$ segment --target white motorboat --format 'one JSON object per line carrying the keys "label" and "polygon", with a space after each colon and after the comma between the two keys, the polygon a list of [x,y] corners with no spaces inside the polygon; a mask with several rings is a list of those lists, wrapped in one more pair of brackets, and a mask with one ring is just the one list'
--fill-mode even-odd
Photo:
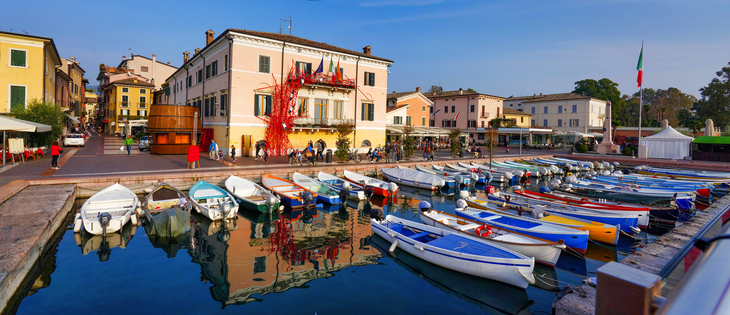
{"label": "white motorboat", "polygon": [[139,202],[137,195],[127,188],[119,184],[115,184],[100,191],[85,201],[76,217],[74,231],[79,233],[81,226],[88,232],[95,235],[104,235],[118,231],[128,222],[132,220],[135,225],[139,222],[135,212],[138,206]]}

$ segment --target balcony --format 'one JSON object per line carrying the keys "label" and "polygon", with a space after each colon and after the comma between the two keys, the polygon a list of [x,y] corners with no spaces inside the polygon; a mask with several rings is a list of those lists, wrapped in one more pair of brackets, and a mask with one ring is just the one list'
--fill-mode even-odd
{"label": "balcony", "polygon": [[147,108],[147,103],[145,102],[141,102],[138,104],[138,108]]}
{"label": "balcony", "polygon": [[120,108],[121,107],[127,107],[128,109],[129,105],[129,102],[121,102]]}
{"label": "balcony", "polygon": [[490,113],[486,112],[487,113],[483,112],[482,112],[479,117],[481,118],[485,118],[486,119],[490,117]]}
{"label": "balcony", "polygon": [[287,82],[291,82],[299,80],[302,86],[318,87],[341,88],[354,90],[356,87],[355,80],[350,79],[345,76],[341,79],[332,74],[328,75],[324,73],[315,74],[311,73],[302,73],[297,70],[296,73],[291,73],[287,79]]}
{"label": "balcony", "polygon": [[294,124],[293,131],[297,132],[300,131],[310,131],[315,132],[320,130],[324,130],[333,132],[336,130],[335,126],[341,124],[349,124],[354,126],[355,123],[354,120],[348,119],[322,118],[300,118],[294,120]]}

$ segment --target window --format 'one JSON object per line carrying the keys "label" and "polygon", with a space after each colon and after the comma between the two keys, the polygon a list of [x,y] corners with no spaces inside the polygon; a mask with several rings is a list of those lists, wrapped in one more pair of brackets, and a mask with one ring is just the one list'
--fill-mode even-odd
{"label": "window", "polygon": [[259,72],[262,73],[270,73],[270,57],[268,56],[259,56]]}
{"label": "window", "polygon": [[449,109],[448,106],[444,106],[444,112],[446,113],[450,112],[447,110]]}
{"label": "window", "polygon": [[196,83],[199,83],[203,81],[203,70],[201,69],[199,69],[196,74],[197,78],[196,76]]}
{"label": "window", "polygon": [[121,106],[124,107],[129,107],[129,103],[128,98],[130,97],[126,95],[122,95],[122,99]]}
{"label": "window", "polygon": [[402,117],[400,116],[394,116],[394,119],[393,124],[396,125],[401,125],[402,123]]}
{"label": "window", "polygon": [[433,107],[429,107],[429,113],[433,113]]}
{"label": "window", "polygon": [[15,67],[27,67],[27,51],[23,50],[10,49],[10,66]]}
{"label": "window", "polygon": [[577,113],[577,105],[572,105],[572,113]]}
{"label": "window", "polygon": [[557,126],[558,127],[562,127],[562,119],[558,119]]}
{"label": "window", "polygon": [[307,74],[307,75],[311,74],[312,63],[297,61],[296,63],[296,67],[298,71],[302,74]]}
{"label": "window", "polygon": [[422,115],[421,126],[426,126],[426,118],[427,117],[423,116]]}
{"label": "window", "polygon": [[433,120],[430,120],[429,125],[430,127],[434,127],[435,125],[435,120],[431,119]]}
{"label": "window", "polygon": [[451,107],[451,112],[453,113],[457,111],[455,111],[455,107],[453,104]]}
{"label": "window", "polygon": [[227,94],[223,93],[221,93],[220,96],[220,116],[226,116],[227,114]]}
{"label": "window", "polygon": [[272,100],[271,95],[265,95],[255,94],[254,113],[255,116],[262,116],[260,115],[268,116],[271,112],[271,102]]}
{"label": "window", "polygon": [[143,117],[147,116],[147,110],[137,110],[137,116]]}
{"label": "window", "polygon": [[548,121],[549,120],[545,119],[543,121],[543,127],[547,127],[548,125]]}
{"label": "window", "polygon": [[374,121],[374,104],[372,103],[362,103],[362,113],[361,120],[366,121]]}
{"label": "window", "polygon": [[211,76],[216,76],[218,73],[218,61],[216,60],[211,63]]}
{"label": "window", "polygon": [[533,106],[531,109],[531,114],[535,114],[536,110],[535,106],[534,108]]}
{"label": "window", "polygon": [[227,54],[225,55],[224,56],[224,71],[228,71],[229,67],[229,65],[228,54]]}
{"label": "window", "polygon": [[548,112],[548,108],[546,105],[544,108],[544,114],[547,114]]}
{"label": "window", "polygon": [[209,98],[206,97],[204,103],[204,117],[209,117],[209,115],[210,103]]}
{"label": "window", "polygon": [[562,105],[560,106],[558,106],[558,113],[562,113]]}
{"label": "window", "polygon": [[409,125],[410,127],[411,123],[411,118],[410,116],[406,116],[406,125]]}
{"label": "window", "polygon": [[475,105],[470,105],[470,112],[473,112],[471,113],[475,112]]}
{"label": "window", "polygon": [[524,123],[524,117],[520,117],[520,122],[523,123]]}
{"label": "window", "polygon": [[127,87],[122,87],[122,93],[127,93],[129,92],[129,88]]}
{"label": "window", "polygon": [[139,90],[140,95],[141,94],[146,94],[146,89],[142,88]]}
{"label": "window", "polygon": [[477,140],[485,140],[485,134],[481,133],[477,135]]}
{"label": "window", "polygon": [[364,72],[364,84],[370,86],[375,86],[375,73],[368,72]]}
{"label": "window", "polygon": [[210,78],[211,74],[211,65],[209,64],[210,65],[206,65],[205,70],[205,78],[208,79]]}
{"label": "window", "polygon": [[531,126],[536,126],[536,122],[533,118],[531,121]]}
{"label": "window", "polygon": [[120,116],[129,116],[130,110],[128,109],[122,109],[121,112]]}
{"label": "window", "polygon": [[11,111],[16,108],[26,108],[26,86],[16,86],[10,85],[10,106],[9,110]]}
{"label": "window", "polygon": [[298,115],[301,117],[308,117],[308,113],[307,102],[308,99],[304,98],[299,98],[299,100]]}
{"label": "window", "polygon": [[570,127],[578,127],[579,125],[579,120],[577,119],[570,119],[569,122]]}
{"label": "window", "polygon": [[216,116],[217,108],[217,103],[216,105],[217,98],[214,93],[209,97],[210,101],[210,117],[214,117]]}
{"label": "window", "polygon": [[141,66],[141,72],[148,72],[148,67],[146,66]]}
{"label": "window", "polygon": [[469,120],[468,123],[468,128],[476,128],[477,125],[476,120]]}
{"label": "window", "polygon": [[422,111],[426,111],[426,106],[422,106]]}
{"label": "window", "polygon": [[144,96],[140,96],[139,101],[139,107],[142,108],[146,108],[146,97]]}
{"label": "window", "polygon": [[314,113],[315,123],[318,124],[326,124],[327,114],[328,105],[328,101],[325,99],[315,99],[314,104]]}
{"label": "window", "polygon": [[338,119],[342,119],[343,117],[343,101],[339,100],[335,100],[334,103],[334,114],[333,118]]}

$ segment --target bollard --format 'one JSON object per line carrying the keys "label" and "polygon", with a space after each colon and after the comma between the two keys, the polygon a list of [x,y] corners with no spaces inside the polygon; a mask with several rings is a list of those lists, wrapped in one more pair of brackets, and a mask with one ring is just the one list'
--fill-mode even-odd
{"label": "bollard", "polygon": [[616,262],[610,262],[597,269],[596,306],[595,315],[629,314],[640,315],[647,315],[652,314],[657,310],[653,303],[655,297],[660,296],[662,283],[660,277]]}

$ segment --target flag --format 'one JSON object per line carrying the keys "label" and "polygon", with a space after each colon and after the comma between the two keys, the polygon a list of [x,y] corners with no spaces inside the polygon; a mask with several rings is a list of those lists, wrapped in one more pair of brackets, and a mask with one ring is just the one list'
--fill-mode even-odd
{"label": "flag", "polygon": [[438,110],[431,115],[432,116],[436,116],[434,115],[441,111],[440,109]]}
{"label": "flag", "polygon": [[456,113],[458,114],[455,115],[454,121],[456,121],[457,120],[460,113],[460,111]]}
{"label": "flag", "polygon": [[637,67],[638,73],[637,79],[638,87],[642,87],[642,81],[643,67],[642,63],[643,59],[643,44],[642,42],[642,47],[638,61]]}
{"label": "flag", "polygon": [[323,56],[319,65],[314,74],[316,75],[323,72]]}
{"label": "flag", "polygon": [[342,81],[342,72],[341,74],[339,63],[340,63],[338,59],[338,61],[337,66],[335,70],[335,72],[336,78],[338,82]]}
{"label": "flag", "polygon": [[331,57],[330,64],[328,70],[327,76],[328,75],[329,75],[333,73],[334,73],[334,64],[332,59]]}

